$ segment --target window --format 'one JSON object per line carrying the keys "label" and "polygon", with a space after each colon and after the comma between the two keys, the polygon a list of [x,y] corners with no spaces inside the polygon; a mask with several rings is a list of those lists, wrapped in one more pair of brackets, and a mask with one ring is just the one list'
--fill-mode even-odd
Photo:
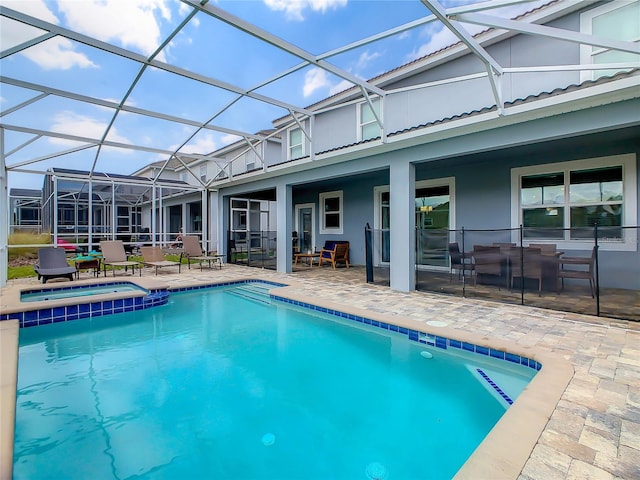
{"label": "window", "polygon": [[[599,37],[616,40],[638,42],[640,41],[640,1],[611,2],[581,14],[581,31]],[[581,50],[581,64],[599,64],[633,62],[638,62],[638,55],[629,52],[625,52],[586,45],[582,45]],[[615,74],[617,70],[584,71],[582,80],[595,79],[601,76],[609,76]]]}
{"label": "window", "polygon": [[630,242],[630,231],[625,232],[622,227],[626,225],[634,225],[636,216],[635,155],[631,154],[530,167],[512,169],[512,187],[516,194],[517,214],[512,216],[512,226],[516,227],[521,224],[525,227],[524,234],[526,238],[549,239],[569,241],[592,240],[594,224],[599,226],[601,240],[621,243]]}
{"label": "window", "polygon": [[321,193],[319,197],[321,216],[320,234],[343,234],[343,191],[335,191],[333,192],[329,192]]}
{"label": "window", "polygon": [[[359,129],[358,134],[361,141],[372,139],[381,136],[381,128],[368,102],[358,104],[358,119]],[[377,99],[372,99],[372,103],[376,114],[381,119],[380,104],[380,100],[376,98]]]}
{"label": "window", "polygon": [[182,172],[180,178],[183,182],[187,183],[188,178],[187,177],[187,172]]}
{"label": "window", "polygon": [[200,165],[200,179],[202,182],[206,182],[207,180],[207,167],[206,165],[202,165],[201,167]]}
{"label": "window", "polygon": [[296,159],[300,158],[304,156],[304,151],[303,134],[301,128],[297,128],[289,130],[288,137],[288,159]]}

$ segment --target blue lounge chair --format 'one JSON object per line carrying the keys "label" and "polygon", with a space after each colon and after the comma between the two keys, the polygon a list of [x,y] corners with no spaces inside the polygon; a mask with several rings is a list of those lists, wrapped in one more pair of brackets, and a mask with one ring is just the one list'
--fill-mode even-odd
{"label": "blue lounge chair", "polygon": [[42,279],[42,283],[46,283],[50,278],[68,278],[71,282],[76,271],[76,267],[68,265],[64,248],[47,247],[38,250],[38,263],[33,267],[38,275],[38,280]]}

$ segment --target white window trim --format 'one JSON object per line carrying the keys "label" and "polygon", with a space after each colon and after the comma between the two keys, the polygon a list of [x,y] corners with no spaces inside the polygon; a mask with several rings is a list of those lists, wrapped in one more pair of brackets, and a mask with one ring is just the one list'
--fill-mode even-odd
{"label": "white window trim", "polygon": [[[362,109],[363,105],[367,104],[366,100],[356,104],[357,109],[356,111],[357,123],[356,121],[357,129],[357,141],[363,141],[363,136],[362,134],[363,130],[362,117]],[[372,103],[378,103],[379,109],[378,115],[382,120],[383,110],[383,104],[379,97],[374,97],[376,98],[371,98]],[[374,115],[374,120],[366,124],[367,125],[374,123],[376,123],[380,129],[380,137],[382,134],[382,129],[378,123]]]}
{"label": "white window trim", "polygon": [[[319,194],[320,219],[319,224],[319,234],[335,234],[342,235],[343,233],[344,218],[343,195],[343,190],[338,191],[324,192]],[[324,200],[327,198],[332,198],[335,197],[339,197],[339,212],[338,210],[340,226],[337,228],[325,228],[325,220]]]}
{"label": "white window trim", "polygon": [[[623,154],[610,156],[538,165],[511,169],[511,228],[518,229],[522,222],[522,213],[520,187],[523,176],[551,173],[562,171],[564,172],[618,166],[622,166],[623,172],[623,212],[622,226],[636,226],[638,212],[636,162],[636,154]],[[618,240],[599,239],[599,245],[602,250],[619,251],[637,251],[637,229],[624,229],[624,239]],[[579,239],[569,240],[555,239],[549,241],[567,249],[584,250],[589,250],[593,244],[593,239],[577,240]],[[519,242],[519,232],[515,230],[512,234],[512,241]],[[527,242],[542,243],[544,239],[528,239]]]}
{"label": "white window trim", "polygon": [[[199,177],[200,181],[205,182],[207,181],[207,176],[208,170],[206,165],[201,165],[199,171]],[[204,171],[204,176],[203,174]]]}
{"label": "white window trim", "polygon": [[[585,12],[580,15],[580,32],[591,35],[592,34],[593,22],[594,18],[599,16],[629,5],[628,3],[616,2],[611,2]],[[592,45],[586,45],[580,44],[580,61],[581,65],[593,65],[593,54],[602,51],[609,50],[604,48],[594,52]],[[584,70],[580,72],[581,78],[581,82],[594,79],[594,75],[595,71],[591,70]],[[633,40],[638,41],[639,39]]]}
{"label": "white window trim", "polygon": [[[304,157],[306,154],[306,145],[305,138],[306,138],[304,133],[300,127],[296,126],[287,130],[287,159],[290,160]],[[292,148],[298,146],[298,144],[294,145],[291,145],[291,133],[296,130],[300,130],[301,136],[301,143],[299,144],[302,148],[302,152],[300,157],[293,157],[291,153]]]}

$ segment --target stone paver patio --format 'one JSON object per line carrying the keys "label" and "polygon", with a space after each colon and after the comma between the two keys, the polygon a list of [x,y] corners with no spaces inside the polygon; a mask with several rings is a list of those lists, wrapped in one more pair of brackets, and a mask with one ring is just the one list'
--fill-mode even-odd
{"label": "stone paver patio", "polygon": [[[165,281],[173,288],[196,283],[206,284],[242,278],[257,278],[295,284],[301,295],[337,304],[405,318],[420,323],[437,320],[455,330],[470,332],[530,348],[542,348],[561,356],[573,366],[575,372],[524,466],[519,480],[588,479],[640,479],[640,324],[589,316],[418,292],[405,293],[393,291],[388,288],[364,283],[364,271],[358,268],[342,269],[319,268],[301,269],[291,274],[225,264],[222,270],[202,270],[193,267],[179,274],[167,269],[155,277],[152,269],[144,269],[143,276]],[[38,284],[34,278],[10,281],[8,286]],[[117,278],[122,279],[130,275],[119,274]]]}

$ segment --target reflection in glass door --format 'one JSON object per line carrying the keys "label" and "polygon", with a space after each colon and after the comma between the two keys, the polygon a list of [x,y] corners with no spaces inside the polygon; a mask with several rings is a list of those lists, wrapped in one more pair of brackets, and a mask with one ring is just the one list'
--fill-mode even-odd
{"label": "reflection in glass door", "polygon": [[389,191],[383,191],[380,198],[381,218],[381,261],[386,263],[390,262],[390,195]]}
{"label": "reflection in glass door", "polygon": [[421,265],[444,267],[448,265],[447,257],[450,220],[450,194],[448,185],[443,185],[416,189],[415,205],[416,239],[416,264]]}
{"label": "reflection in glass door", "polygon": [[296,214],[296,221],[295,221],[297,237],[297,245],[294,245],[294,251],[298,246],[300,252],[311,252],[315,251],[315,241],[314,226],[315,216],[314,212],[315,208],[315,204],[300,204],[295,206]]}

